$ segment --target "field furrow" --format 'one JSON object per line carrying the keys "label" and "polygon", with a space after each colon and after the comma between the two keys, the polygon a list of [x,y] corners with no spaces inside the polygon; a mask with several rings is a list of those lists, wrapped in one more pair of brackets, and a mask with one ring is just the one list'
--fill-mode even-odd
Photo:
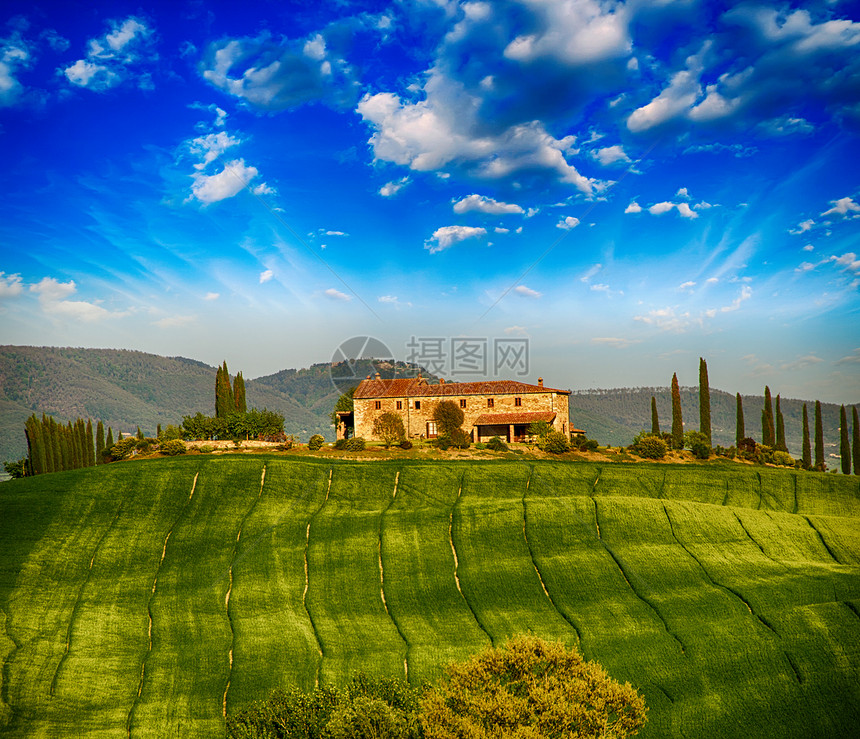
{"label": "field furrow", "polygon": [[379,577],[379,533],[380,519],[391,498],[396,471],[386,467],[383,474],[362,465],[342,465],[335,468],[328,500],[314,520],[310,532],[308,555],[309,587],[306,601],[322,645],[323,657],[320,682],[341,682],[357,670],[404,676],[405,644],[381,600]]}
{"label": "field furrow", "polygon": [[429,467],[406,467],[400,475],[396,499],[386,511],[382,521],[382,555],[385,565],[385,590],[389,609],[409,647],[409,679],[414,684],[438,678],[445,663],[466,658],[488,644],[490,639],[481,628],[459,590],[455,578],[455,557],[449,538],[449,520],[451,509],[456,502],[462,473],[457,469]]}

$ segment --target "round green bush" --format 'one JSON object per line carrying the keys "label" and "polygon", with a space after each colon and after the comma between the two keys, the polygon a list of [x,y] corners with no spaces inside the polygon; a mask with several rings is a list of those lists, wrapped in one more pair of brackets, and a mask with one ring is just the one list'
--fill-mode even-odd
{"label": "round green bush", "polygon": [[209,454],[213,452],[215,448],[209,445],[202,445],[198,447],[198,449],[199,453],[204,454]]}
{"label": "round green bush", "polygon": [[334,445],[334,449],[339,450],[345,450],[348,439],[340,438],[335,441]]}
{"label": "round green bush", "polygon": [[308,444],[309,450],[314,451],[319,450],[322,446],[325,440],[323,436],[319,434],[315,434],[310,437]]}
{"label": "round green bush", "polygon": [[174,439],[161,445],[160,450],[163,454],[170,456],[174,456],[186,453],[186,447],[184,442],[179,439]]}
{"label": "round green bush", "polygon": [[555,454],[559,454],[564,453],[570,450],[570,444],[566,435],[557,431],[551,431],[544,439],[542,447],[543,451]]}
{"label": "round green bush", "polygon": [[585,439],[580,442],[578,449],[585,452],[593,452],[597,451],[599,445],[597,440],[591,439]]}
{"label": "round green bush", "polygon": [[348,439],[347,439],[345,445],[344,443],[343,449],[347,451],[361,451],[365,449],[366,443],[364,438],[360,437],[353,437]]}
{"label": "round green bush", "polygon": [[486,448],[487,448],[493,451],[508,451],[509,449],[508,445],[498,436],[494,436],[489,439],[486,443]]}
{"label": "round green bush", "polygon": [[471,439],[470,434],[461,429],[455,429],[450,435],[451,442],[452,446],[462,449],[468,449],[471,444]]}
{"label": "round green bush", "polygon": [[664,458],[667,452],[667,445],[665,441],[659,437],[653,435],[649,435],[642,438],[635,447],[634,450],[640,456],[647,459],[660,459]]}

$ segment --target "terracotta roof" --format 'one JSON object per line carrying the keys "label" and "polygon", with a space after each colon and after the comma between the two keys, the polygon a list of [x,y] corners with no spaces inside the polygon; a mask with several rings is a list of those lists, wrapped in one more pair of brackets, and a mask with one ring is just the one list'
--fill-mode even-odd
{"label": "terracotta roof", "polygon": [[541,412],[527,412],[489,413],[480,415],[473,423],[473,425],[495,425],[528,424],[543,421],[550,423],[555,419],[557,413],[550,411],[543,411]]}
{"label": "terracotta roof", "polygon": [[392,397],[436,397],[474,395],[527,394],[550,392],[569,395],[569,391],[510,380],[490,380],[474,382],[451,382],[431,385],[417,378],[396,379],[362,380],[354,394],[355,399],[369,399]]}

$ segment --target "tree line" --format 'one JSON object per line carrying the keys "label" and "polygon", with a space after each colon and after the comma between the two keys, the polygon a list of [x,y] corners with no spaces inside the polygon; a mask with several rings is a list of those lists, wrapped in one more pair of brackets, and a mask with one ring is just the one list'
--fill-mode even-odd
{"label": "tree line", "polygon": [[[738,455],[761,462],[773,462],[809,470],[825,471],[827,467],[825,458],[821,404],[817,399],[814,405],[814,437],[810,436],[808,411],[806,402],[802,407],[802,447],[801,458],[795,461],[789,456],[786,441],[785,420],[782,412],[780,394],[773,399],[769,386],[765,386],[763,406],[761,410],[761,444],[747,434],[742,396],[736,393],[736,420],[735,447],[725,450],[720,447],[712,448],[709,381],[706,360],[699,358],[699,430],[684,432],[679,383],[675,372],[670,383],[672,408],[671,434],[661,432],[655,395],[651,397],[651,432],[638,435],[633,444],[638,447],[646,436],[657,437],[663,440],[668,448],[679,449],[690,448],[698,458],[707,458],[713,450],[725,456]],[[845,474],[860,474],[860,427],[857,408],[852,406],[852,432],[849,438],[848,412],[843,404],[840,411],[840,469]]]}
{"label": "tree line", "polygon": [[103,422],[98,420],[94,433],[92,420],[79,418],[64,425],[50,416],[42,415],[41,420],[34,414],[25,421],[25,434],[28,451],[27,457],[9,466],[13,468],[6,471],[15,476],[33,475],[95,466],[105,461],[105,451],[114,447],[113,432],[109,426],[106,437]]}

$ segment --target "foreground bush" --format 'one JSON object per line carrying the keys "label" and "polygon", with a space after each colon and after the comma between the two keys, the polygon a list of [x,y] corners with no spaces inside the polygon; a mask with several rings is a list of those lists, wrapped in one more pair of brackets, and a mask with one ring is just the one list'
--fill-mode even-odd
{"label": "foreground bush", "polygon": [[308,444],[308,450],[315,451],[320,450],[325,440],[325,439],[321,434],[315,434],[310,437]]}
{"label": "foreground bush", "polygon": [[564,453],[570,450],[570,444],[566,435],[557,431],[550,431],[539,445],[542,450],[549,453],[558,454]]}
{"label": "foreground bush", "polygon": [[489,439],[486,443],[486,448],[496,452],[504,451],[508,451],[509,449],[508,445],[498,436],[494,436]]}
{"label": "foreground bush", "polygon": [[164,454],[170,456],[174,456],[186,453],[186,444],[181,440],[175,439],[162,444],[159,448],[159,451]]}
{"label": "foreground bush", "polygon": [[365,449],[366,443],[365,439],[362,437],[352,437],[344,441],[343,449],[346,451],[361,451]]}
{"label": "foreground bush", "polygon": [[668,450],[668,445],[661,437],[650,433],[642,432],[635,437],[634,442],[630,448],[633,452],[645,459],[664,459]]}

